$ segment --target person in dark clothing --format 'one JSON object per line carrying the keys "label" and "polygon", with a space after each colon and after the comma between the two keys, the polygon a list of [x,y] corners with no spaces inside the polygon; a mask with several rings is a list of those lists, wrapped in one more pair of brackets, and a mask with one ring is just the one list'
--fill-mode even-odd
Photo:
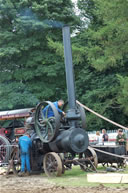
{"label": "person in dark clothing", "polygon": [[108,140],[108,134],[106,133],[106,129],[102,129],[102,135],[103,133],[102,139],[103,145],[105,141],[106,143]]}
{"label": "person in dark clothing", "polygon": [[116,144],[119,145],[126,145],[126,138],[125,134],[124,134],[122,129],[118,129],[118,134],[116,138]]}
{"label": "person in dark clothing", "polygon": [[[44,111],[42,111],[45,117],[46,117],[46,113],[47,114],[47,118],[52,117],[54,117],[54,113],[51,107],[49,106],[51,105],[47,105],[43,110]],[[63,106],[64,102],[63,100],[58,100],[60,101],[53,102],[53,103],[57,110],[60,114],[65,115],[65,112],[64,112],[59,108]]]}
{"label": "person in dark clothing", "polygon": [[20,156],[21,154],[21,173],[20,171],[19,176],[23,176],[25,173],[25,165],[26,167],[27,175],[31,174],[30,173],[30,149],[32,146],[32,142],[29,136],[29,133],[26,133],[25,135],[19,138]]}

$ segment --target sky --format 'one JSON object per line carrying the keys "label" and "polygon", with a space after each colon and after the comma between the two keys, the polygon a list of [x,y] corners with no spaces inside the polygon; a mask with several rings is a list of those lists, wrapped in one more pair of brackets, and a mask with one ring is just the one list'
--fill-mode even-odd
{"label": "sky", "polygon": [[72,0],[73,3],[77,3],[77,0]]}
{"label": "sky", "polygon": [[[79,11],[77,6],[75,6],[75,10],[76,14],[79,14]],[[73,3],[77,3],[77,0],[72,0]]]}
{"label": "sky", "polygon": [[77,0],[72,0],[72,2],[77,2]]}

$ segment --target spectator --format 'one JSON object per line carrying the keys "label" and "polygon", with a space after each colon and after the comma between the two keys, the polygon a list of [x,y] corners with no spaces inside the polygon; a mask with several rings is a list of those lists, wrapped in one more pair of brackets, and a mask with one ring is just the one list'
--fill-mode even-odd
{"label": "spectator", "polygon": [[100,145],[102,145],[102,137],[99,131],[97,131],[96,134],[96,143]]}
{"label": "spectator", "polygon": [[[50,107],[50,105],[48,105],[43,109],[43,114],[44,114],[44,116],[46,116],[46,114],[47,114],[47,117],[49,118],[49,117],[54,117],[54,113],[51,107]],[[64,103],[64,101],[63,100],[59,100],[59,101],[53,102],[54,105],[60,114],[65,115],[65,112],[62,111],[59,107],[62,107]],[[46,113],[47,112],[47,113]]]}
{"label": "spectator", "polygon": [[118,129],[118,134],[116,138],[116,144],[119,145],[126,145],[126,138],[125,134],[124,134],[122,129]]}
{"label": "spectator", "polygon": [[32,146],[32,142],[30,138],[29,133],[26,133],[25,135],[19,138],[19,143],[21,159],[21,173],[20,171],[19,176],[24,176],[25,174],[25,165],[26,167],[27,175],[30,175],[30,149]]}
{"label": "spectator", "polygon": [[107,134],[105,129],[102,129],[102,135],[103,133],[102,138],[102,139],[103,145],[105,141],[106,143],[108,140],[108,134]]}

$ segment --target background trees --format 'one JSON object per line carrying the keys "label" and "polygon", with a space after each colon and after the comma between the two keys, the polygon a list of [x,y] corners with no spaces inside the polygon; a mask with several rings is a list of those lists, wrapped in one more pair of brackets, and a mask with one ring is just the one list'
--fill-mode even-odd
{"label": "background trees", "polygon": [[[79,7],[82,11],[81,14],[85,21],[85,29],[82,29],[79,35],[79,41],[81,45],[85,47],[85,61],[86,65],[83,65],[84,70],[81,70],[80,76],[82,80],[81,82],[79,78],[78,85],[82,89],[78,96],[82,95],[81,101],[86,104],[102,114],[103,114],[109,118],[125,125],[127,124],[127,113],[128,104],[126,104],[127,99],[127,92],[128,86],[126,86],[127,78],[128,73],[127,72],[127,34],[128,32],[127,27],[127,23],[128,15],[126,10],[128,5],[127,1],[123,1],[97,0],[79,0],[78,3]],[[90,125],[100,128],[105,127],[112,128],[112,126],[105,122],[101,120],[97,120],[94,116],[89,114],[88,119],[90,129],[91,129]],[[88,83],[91,86],[87,87]],[[86,76],[83,75],[86,74]]]}
{"label": "background trees", "polygon": [[64,22],[65,23],[76,26],[79,22],[73,11],[73,5],[70,0],[65,0],[49,1],[45,0],[41,1],[33,0],[35,1],[24,0],[20,1],[10,0],[6,1],[0,0],[0,67],[1,65],[0,74],[1,79],[0,81],[1,85],[0,94],[1,98],[0,105],[0,109],[8,109],[33,106],[34,105],[41,100],[47,99],[51,100],[54,98],[58,99],[60,97],[59,94],[61,92],[65,93],[66,87],[65,89],[64,61],[59,59],[53,51],[49,49],[48,42],[48,38],[51,38],[55,41],[62,41],[62,35],[61,28]]}
{"label": "background trees", "polygon": [[[58,0],[54,1],[46,0],[40,1],[35,0],[31,1],[27,0],[18,1],[14,0],[0,0],[0,87],[0,110],[29,107],[34,105],[42,100],[49,100],[53,101],[60,98],[67,99],[65,76],[65,70],[62,40],[62,27],[64,23],[70,25],[73,33],[72,40],[73,61],[75,73],[76,94],[78,99],[84,104],[107,117],[124,125],[127,125],[128,111],[128,102],[127,98],[128,94],[128,77],[127,68],[128,56],[127,52],[128,42],[128,26],[127,22],[128,18],[128,4],[127,0],[122,1],[120,0],[113,1],[109,0],[78,0],[78,5],[80,13],[80,17],[75,15],[71,0]],[[105,127],[112,129],[114,127],[91,114],[87,113],[88,130],[96,130]],[[74,37],[74,30],[78,30]]]}

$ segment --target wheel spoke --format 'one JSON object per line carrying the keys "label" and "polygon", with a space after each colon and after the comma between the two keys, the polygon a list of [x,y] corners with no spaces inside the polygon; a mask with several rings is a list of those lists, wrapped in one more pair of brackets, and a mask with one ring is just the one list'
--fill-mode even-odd
{"label": "wheel spoke", "polygon": [[45,118],[48,118],[48,112],[50,108],[50,106],[48,106],[48,108],[46,110]]}

